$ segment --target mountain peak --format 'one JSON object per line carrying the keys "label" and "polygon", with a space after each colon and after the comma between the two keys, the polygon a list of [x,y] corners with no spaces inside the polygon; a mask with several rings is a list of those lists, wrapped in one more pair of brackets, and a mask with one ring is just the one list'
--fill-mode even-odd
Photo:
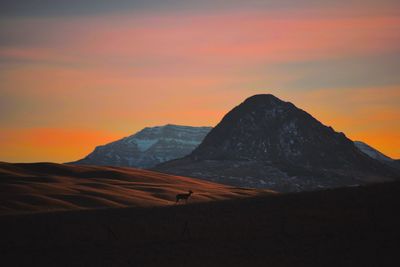
{"label": "mountain peak", "polygon": [[256,103],[260,102],[268,103],[272,102],[279,103],[279,102],[281,103],[285,102],[283,101],[277,97],[271,94],[258,94],[251,96],[247,98],[244,102],[245,103]]}
{"label": "mountain peak", "polygon": [[194,130],[203,129],[210,129],[213,127],[207,126],[190,126],[184,125],[170,124],[170,123],[163,126],[155,126],[157,127],[164,128],[168,128],[185,129],[196,129]]}
{"label": "mountain peak", "polygon": [[287,102],[286,102],[271,94],[258,94],[252,96],[248,98],[242,103],[238,106],[244,106],[248,107],[252,109],[259,109],[257,108],[269,109],[281,106],[287,105],[291,105],[291,103]]}
{"label": "mountain peak", "polygon": [[[242,103],[229,112],[204,140],[202,144],[192,153],[197,158],[222,158],[226,159],[239,158],[271,160],[276,160],[284,158],[294,160],[305,156],[301,151],[303,146],[312,139],[318,139],[316,136],[322,132],[323,135],[329,134],[336,137],[336,133],[330,128],[326,127],[320,123],[310,115],[302,110],[295,107],[292,103],[283,101],[276,97],[270,94],[262,94],[249,97]],[[341,141],[346,143],[346,139]]]}

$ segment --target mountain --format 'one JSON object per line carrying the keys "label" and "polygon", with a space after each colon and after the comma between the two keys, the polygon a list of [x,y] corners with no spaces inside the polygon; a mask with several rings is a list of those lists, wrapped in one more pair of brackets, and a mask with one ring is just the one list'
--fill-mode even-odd
{"label": "mountain", "polygon": [[377,182],[396,179],[400,176],[396,170],[373,159],[362,152],[342,133],[335,132],[332,128],[324,125],[307,113],[291,103],[283,101],[270,94],[252,96],[229,112],[215,128],[210,132],[199,146],[189,156],[158,165],[155,170],[168,173],[200,178],[222,183],[245,187],[266,188],[285,192],[309,190],[328,187],[353,186],[371,182]]}
{"label": "mountain", "polygon": [[169,124],[164,126],[147,127],[137,133],[132,135],[108,144],[96,147],[94,151],[84,158],[68,164],[85,165],[99,165],[118,166],[142,168],[150,168],[160,163],[185,156],[191,153],[201,142],[211,129],[211,127],[201,127],[181,126]]}
{"label": "mountain", "polygon": [[372,158],[385,163],[394,161],[393,159],[385,155],[379,151],[365,143],[360,141],[354,141],[354,143],[358,149],[359,149],[366,154]]}

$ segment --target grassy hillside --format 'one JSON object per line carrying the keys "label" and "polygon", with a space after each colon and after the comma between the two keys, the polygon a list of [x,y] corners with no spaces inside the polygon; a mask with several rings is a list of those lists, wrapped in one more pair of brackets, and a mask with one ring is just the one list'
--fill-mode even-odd
{"label": "grassy hillside", "polygon": [[21,164],[0,163],[0,214],[9,214],[25,212],[43,212],[55,210],[69,210],[99,208],[140,206],[144,207],[168,205],[174,204],[176,193],[186,193],[189,189],[195,192],[189,201],[193,203],[214,200],[219,200],[252,196],[260,194],[268,194],[273,192],[266,190],[249,190],[227,186],[201,180],[169,175],[143,170],[128,168],[84,166],[78,166],[47,163]]}

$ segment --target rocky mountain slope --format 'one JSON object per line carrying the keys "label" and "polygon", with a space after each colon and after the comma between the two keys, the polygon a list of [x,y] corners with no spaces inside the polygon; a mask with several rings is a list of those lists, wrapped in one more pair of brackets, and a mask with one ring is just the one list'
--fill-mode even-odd
{"label": "rocky mountain slope", "polygon": [[135,134],[105,145],[96,147],[94,151],[84,158],[68,164],[87,165],[99,165],[118,166],[142,168],[150,168],[160,163],[185,156],[191,153],[201,142],[211,129],[211,127],[201,127],[181,126],[169,124],[164,126],[151,127],[147,127]]}
{"label": "rocky mountain slope", "polygon": [[396,170],[368,156],[362,152],[342,133],[335,132],[331,127],[325,126],[306,112],[289,103],[267,94],[252,96],[228,113],[216,127],[209,133],[201,144],[188,156],[158,165],[155,170],[163,172],[201,178],[217,182],[241,186],[261,188],[268,188],[280,191],[296,191],[311,190],[328,187],[352,186],[372,182],[377,182],[396,179],[400,176]]}

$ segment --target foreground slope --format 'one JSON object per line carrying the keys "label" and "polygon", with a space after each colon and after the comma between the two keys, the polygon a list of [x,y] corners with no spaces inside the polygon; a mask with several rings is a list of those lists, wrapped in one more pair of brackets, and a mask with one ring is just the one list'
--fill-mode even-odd
{"label": "foreground slope", "polygon": [[24,212],[31,211],[68,210],[90,208],[139,206],[156,206],[173,204],[175,195],[190,190],[195,192],[190,202],[194,202],[213,200],[218,200],[255,195],[266,192],[236,188],[213,183],[201,180],[169,175],[143,170],[128,168],[85,166],[76,166],[47,163],[21,164],[0,163],[0,214]]}
{"label": "foreground slope", "polygon": [[168,124],[164,126],[147,127],[137,133],[119,140],[103,145],[96,147],[94,151],[82,159],[71,163],[71,164],[84,165],[115,166],[142,168],[150,168],[160,163],[185,156],[191,153],[201,142],[211,129],[211,127],[200,127],[184,126]]}
{"label": "foreground slope", "polygon": [[324,125],[309,114],[290,103],[281,100],[272,95],[265,94],[252,96],[226,114],[220,123],[210,132],[199,146],[189,155],[181,159],[171,161],[159,165],[155,169],[162,172],[200,178],[233,185],[262,188],[268,188],[280,191],[295,191],[312,190],[329,187],[351,186],[373,182],[389,181],[400,177],[398,171],[370,157],[361,151],[342,133],[336,132],[330,127]]}
{"label": "foreground slope", "polygon": [[286,266],[290,267],[297,266],[353,266],[399,266],[398,250],[400,242],[400,217],[398,213],[400,206],[400,182],[360,187],[355,187],[305,193],[287,194],[222,201],[206,202],[190,205],[173,205],[161,207],[112,209],[48,213],[0,217],[0,236],[1,262],[2,266],[175,266]]}

